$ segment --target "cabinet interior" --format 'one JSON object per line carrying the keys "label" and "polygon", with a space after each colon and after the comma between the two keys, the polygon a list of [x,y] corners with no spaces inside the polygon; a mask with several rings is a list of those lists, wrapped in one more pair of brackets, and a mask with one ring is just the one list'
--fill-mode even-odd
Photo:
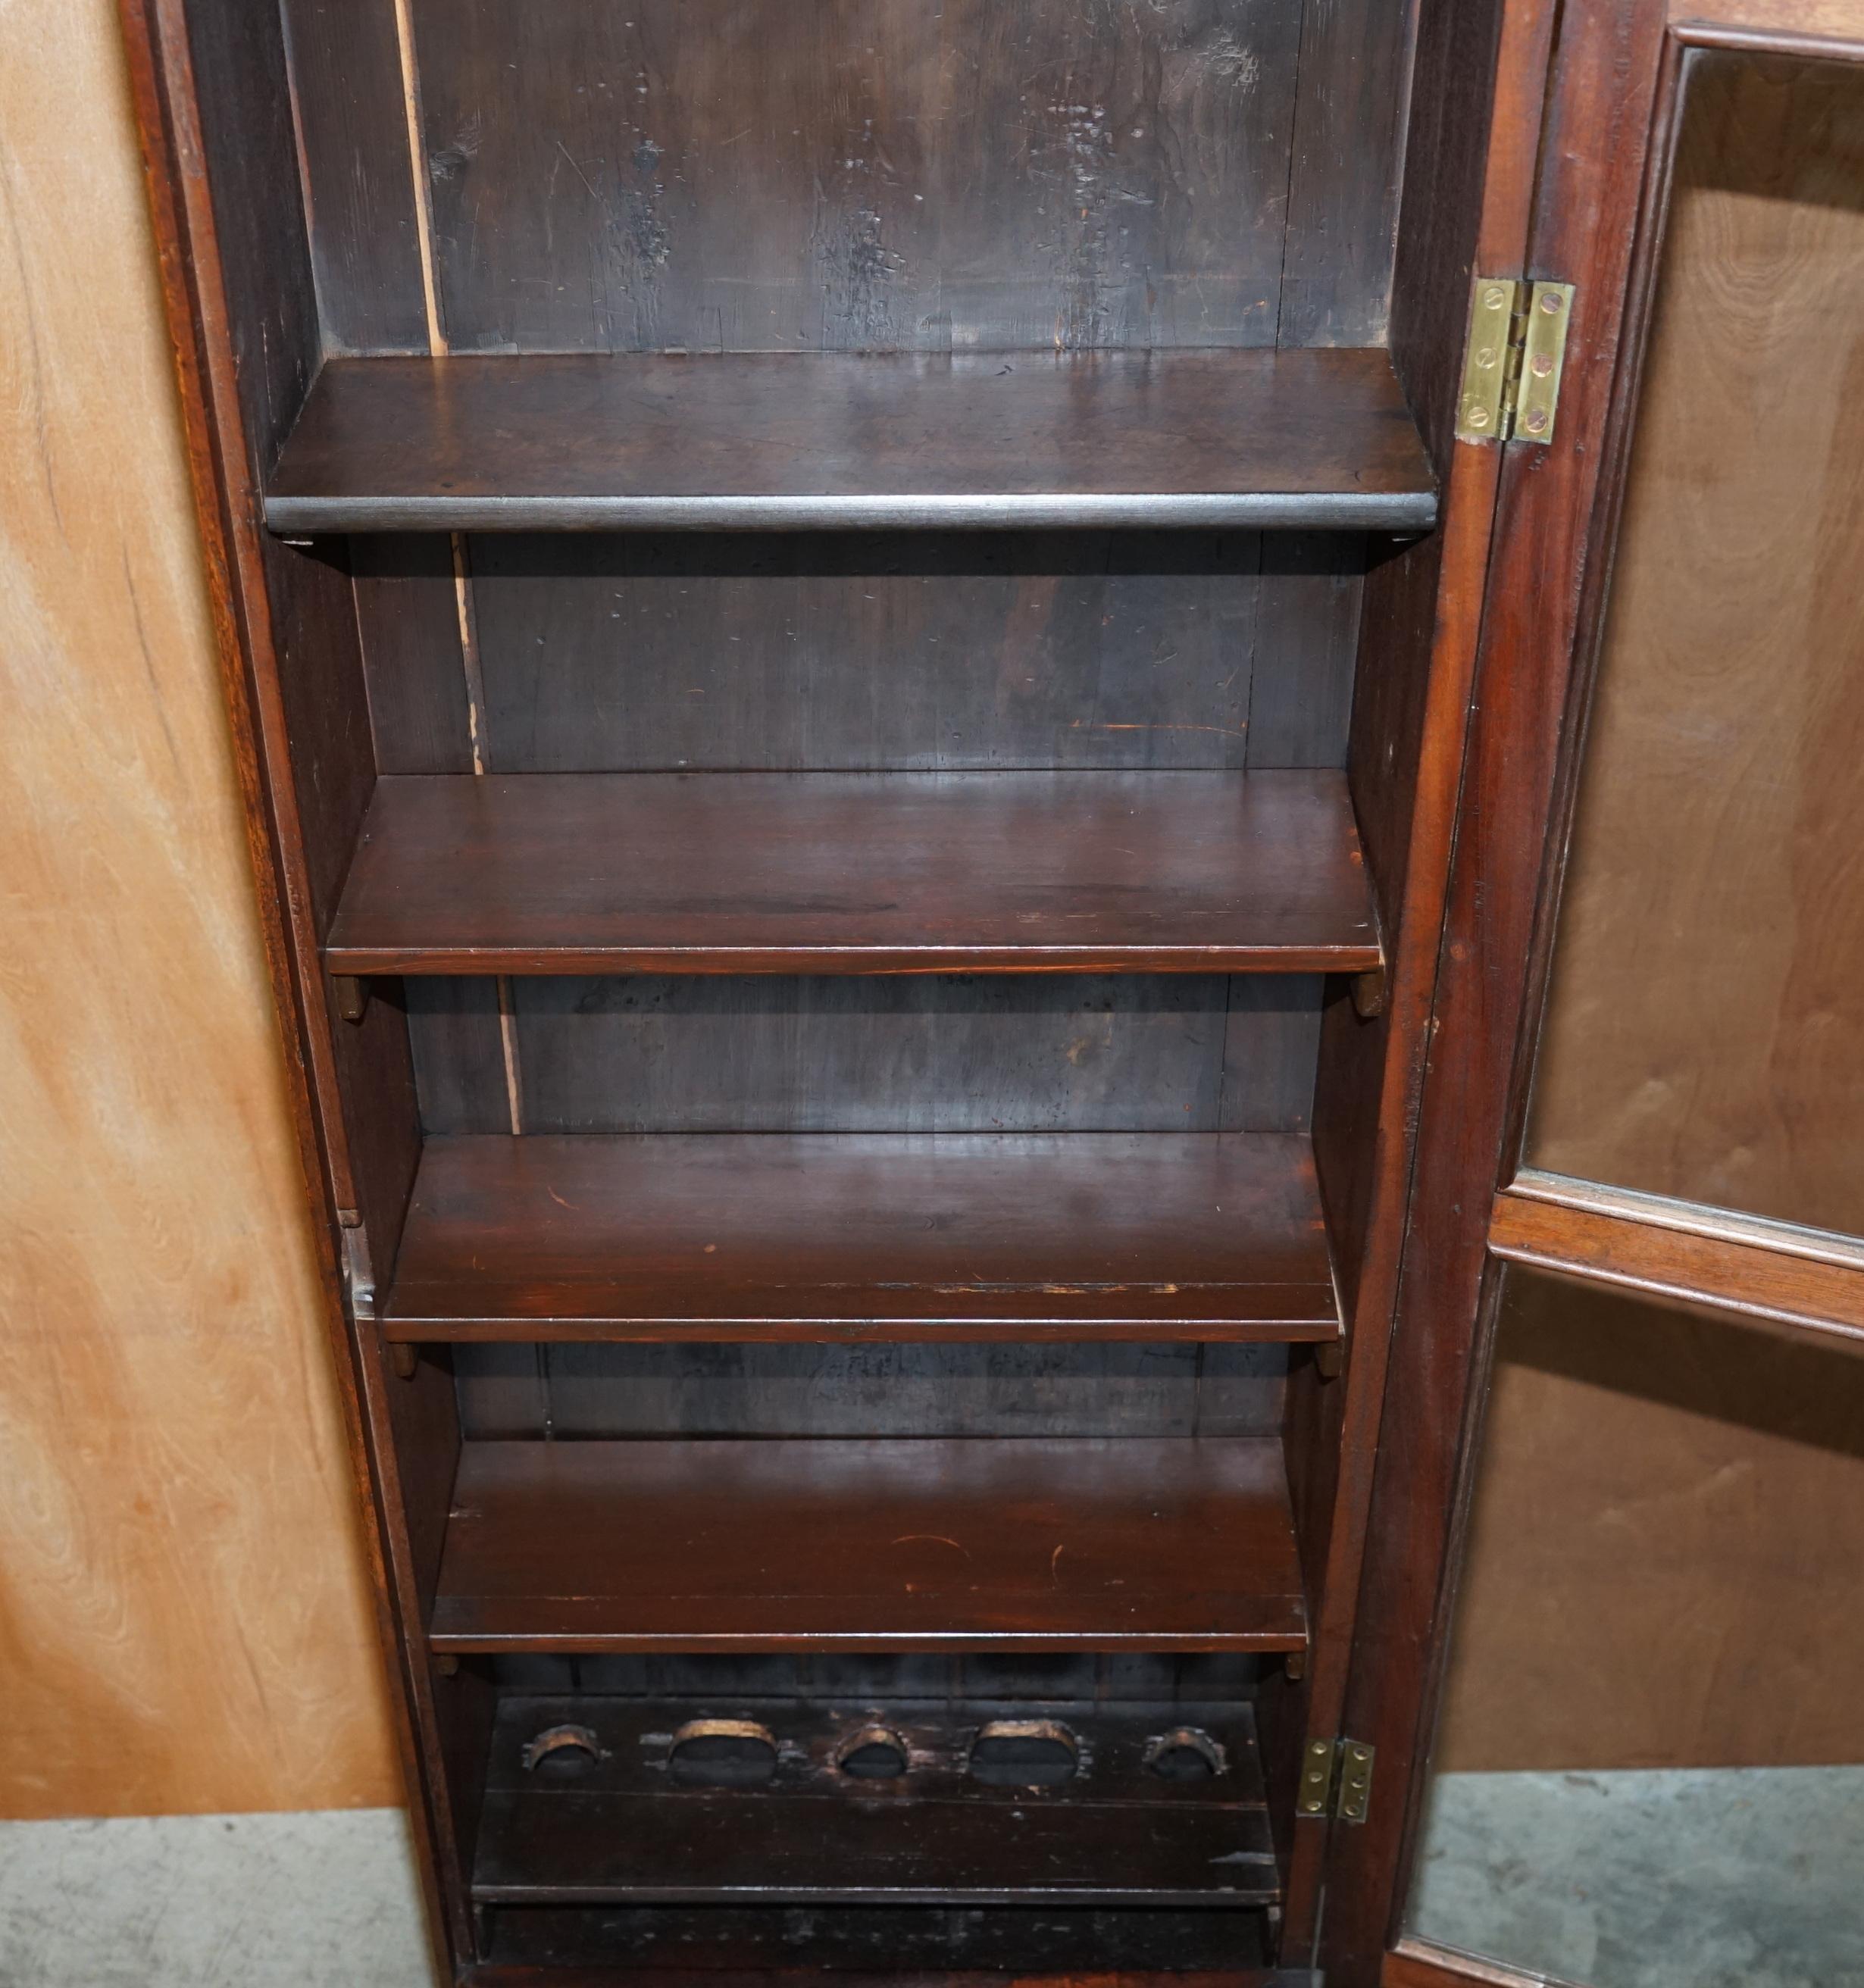
{"label": "cabinet interior", "polygon": [[193,1],[171,8],[207,164],[232,400],[255,495],[238,583],[266,643],[256,669],[265,785],[385,1539],[440,1919],[462,1969],[1265,1969],[1277,1955],[1368,1231],[1392,1145],[1387,1063],[1416,1050],[1386,1013],[1426,697],[1450,340],[1391,333],[1407,129],[1441,140],[1438,109],[1411,106],[1412,11],[1375,0],[381,0]]}

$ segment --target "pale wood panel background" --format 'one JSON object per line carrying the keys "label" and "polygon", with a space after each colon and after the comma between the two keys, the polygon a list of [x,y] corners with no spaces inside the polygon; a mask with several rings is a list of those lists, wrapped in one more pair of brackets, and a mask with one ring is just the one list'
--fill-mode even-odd
{"label": "pale wood panel background", "polygon": [[109,0],[0,0],[0,1817],[188,1812],[377,1804],[401,1799],[222,705],[115,12]]}

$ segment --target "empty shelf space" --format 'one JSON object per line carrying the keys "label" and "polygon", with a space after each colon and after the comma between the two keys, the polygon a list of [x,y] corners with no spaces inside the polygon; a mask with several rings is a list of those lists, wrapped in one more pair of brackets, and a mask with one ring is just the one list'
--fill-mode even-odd
{"label": "empty shelf space", "polygon": [[265,499],[267,522],[280,532],[410,530],[1300,527],[1420,531],[1434,523],[1436,495],[1429,462],[1383,349],[1250,350],[1118,353],[1005,353],[957,357],[763,354],[384,357],[331,360],[321,370]]}
{"label": "empty shelf space", "polygon": [[[589,1696],[503,1698],[496,1716],[472,1886],[479,1905],[759,1904],[1260,1907],[1277,1900],[1278,1879],[1250,1705],[1024,1704],[907,1700],[838,1706],[800,1700],[737,1700],[715,1706]],[[973,1750],[1009,1727],[1023,1729],[1020,1738],[994,1741],[1029,1759],[1003,1778],[979,1779]]]}
{"label": "empty shelf space", "polygon": [[1380,962],[1374,910],[1344,776],[1328,771],[1256,773],[669,773],[384,776],[377,782],[326,949],[329,970],[340,975],[1032,971],[1362,972]]}
{"label": "empty shelf space", "polygon": [[429,1631],[436,1651],[560,1652],[854,1651],[1300,1650],[1306,1643],[1305,1611],[1280,1447],[1274,1438],[472,1441],[463,1445]]}
{"label": "empty shelf space", "polygon": [[1337,1339],[1340,1330],[1312,1158],[1305,1138],[1284,1134],[695,1134],[434,1138],[427,1141],[384,1319],[392,1340],[1015,1340],[1051,1337],[1300,1341]]}

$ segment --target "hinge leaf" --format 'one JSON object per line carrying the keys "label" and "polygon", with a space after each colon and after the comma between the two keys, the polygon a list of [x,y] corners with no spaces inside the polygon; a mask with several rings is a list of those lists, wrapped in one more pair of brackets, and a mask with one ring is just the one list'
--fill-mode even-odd
{"label": "hinge leaf", "polygon": [[1473,284],[1470,320],[1456,430],[1458,439],[1470,441],[1518,440],[1544,445],[1553,439],[1567,336],[1575,292],[1571,285],[1479,276]]}
{"label": "hinge leaf", "polygon": [[1324,1819],[1331,1812],[1335,1767],[1338,1743],[1331,1739],[1310,1739],[1303,1750],[1301,1777],[1297,1795],[1296,1810],[1297,1819]]}
{"label": "hinge leaf", "polygon": [[1297,1793],[1297,1820],[1324,1820],[1331,1816],[1349,1824],[1364,1824],[1368,1817],[1375,1748],[1351,1739],[1310,1739],[1304,1748],[1301,1781]]}

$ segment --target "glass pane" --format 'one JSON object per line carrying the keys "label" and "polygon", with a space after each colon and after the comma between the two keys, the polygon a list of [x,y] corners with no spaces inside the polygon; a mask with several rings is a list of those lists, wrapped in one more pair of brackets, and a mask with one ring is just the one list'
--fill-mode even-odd
{"label": "glass pane", "polygon": [[1544,1276],[1510,1270],[1504,1290],[1496,1362],[1408,1930],[1442,1944],[1592,1988],[1859,1988],[1864,1968],[1864,1356]]}
{"label": "glass pane", "polygon": [[1649,361],[1636,430],[1529,1134],[1529,1163],[1550,1171],[1852,1234],[1864,1233],[1859,1123],[1864,1099],[1864,68],[1717,53],[1697,57],[1688,87]]}

